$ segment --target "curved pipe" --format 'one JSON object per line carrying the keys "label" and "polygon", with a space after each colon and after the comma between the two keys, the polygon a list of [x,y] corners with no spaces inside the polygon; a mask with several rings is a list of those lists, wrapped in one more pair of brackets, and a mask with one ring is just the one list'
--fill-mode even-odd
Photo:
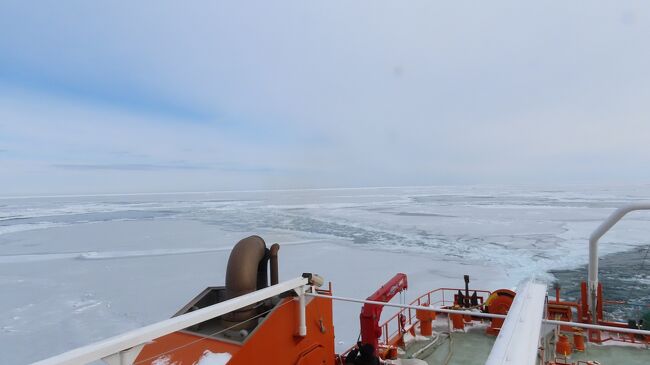
{"label": "curved pipe", "polygon": [[[225,293],[226,299],[230,299],[247,294],[267,286],[266,279],[266,264],[268,257],[266,245],[263,239],[258,236],[251,236],[241,240],[233,247],[228,261],[225,281],[226,287]],[[227,320],[234,321],[242,321],[247,319],[254,315],[254,308],[251,306],[229,314],[225,316]]]}
{"label": "curved pipe", "polygon": [[590,294],[589,306],[592,310],[594,323],[597,323],[598,319],[595,310],[597,306],[598,271],[598,240],[606,233],[629,212],[640,210],[650,210],[650,202],[641,202],[624,206],[616,210],[602,223],[596,229],[591,235],[589,241],[589,255],[588,278],[588,283]]}

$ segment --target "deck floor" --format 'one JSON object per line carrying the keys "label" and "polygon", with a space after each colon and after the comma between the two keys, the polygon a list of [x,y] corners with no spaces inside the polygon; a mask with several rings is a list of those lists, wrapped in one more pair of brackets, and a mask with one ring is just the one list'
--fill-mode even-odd
{"label": "deck floor", "polygon": [[[438,344],[427,351],[423,351],[421,355],[417,357],[432,365],[440,365],[445,363],[451,351],[451,357],[447,365],[484,365],[496,338],[492,336],[485,335],[482,328],[473,328],[466,332],[451,332],[451,342],[447,336],[442,335]],[[575,352],[567,359],[575,362],[582,360],[594,360],[603,365],[615,364],[636,365],[645,365],[650,364],[650,349],[622,344],[621,346],[614,344],[603,345],[587,344],[586,352]],[[418,341],[411,342],[402,357],[408,358],[431,342],[423,341],[421,336]]]}

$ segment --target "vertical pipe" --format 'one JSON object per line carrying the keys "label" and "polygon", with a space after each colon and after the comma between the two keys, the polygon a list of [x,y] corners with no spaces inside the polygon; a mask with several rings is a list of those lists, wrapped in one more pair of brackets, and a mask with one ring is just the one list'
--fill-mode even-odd
{"label": "vertical pipe", "polygon": [[469,275],[464,275],[465,287],[465,296],[463,302],[463,306],[467,308],[471,307],[470,306],[469,301]]}
{"label": "vertical pipe", "polygon": [[306,324],[306,308],[305,291],[304,286],[296,289],[297,294],[298,292],[299,306],[299,321],[298,336],[305,337],[307,333]]}
{"label": "vertical pipe", "polygon": [[257,271],[257,290],[263,289],[269,286],[268,279],[268,262],[270,257],[269,254],[270,251],[265,247],[264,255],[262,259],[260,260]]}
{"label": "vertical pipe", "polygon": [[389,337],[388,330],[388,321],[384,326],[384,344],[388,344],[388,335]]}
{"label": "vertical pipe", "polygon": [[596,313],[597,299],[598,275],[598,238],[593,239],[593,234],[590,240],[589,256],[588,273],[588,283],[589,299],[588,304],[590,309],[592,313],[592,323],[597,324],[598,322]]}
{"label": "vertical pipe", "polygon": [[278,256],[278,252],[280,248],[280,244],[274,243],[270,248],[270,269],[271,285],[275,285],[279,283],[279,277]]}

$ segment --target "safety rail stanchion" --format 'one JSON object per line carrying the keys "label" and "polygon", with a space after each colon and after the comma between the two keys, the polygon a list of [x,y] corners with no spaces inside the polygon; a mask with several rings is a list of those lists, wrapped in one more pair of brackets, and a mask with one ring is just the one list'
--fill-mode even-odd
{"label": "safety rail stanchion", "polygon": [[383,333],[384,331],[384,343],[388,343],[388,322],[384,324]]}

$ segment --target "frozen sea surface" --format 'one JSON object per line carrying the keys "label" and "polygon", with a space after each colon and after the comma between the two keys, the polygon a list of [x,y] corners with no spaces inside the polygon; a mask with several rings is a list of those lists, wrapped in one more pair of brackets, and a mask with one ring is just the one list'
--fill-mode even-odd
{"label": "frozen sea surface", "polygon": [[[470,273],[473,286],[486,288],[511,287],[528,276],[552,280],[551,270],[579,270],[587,261],[587,236],[614,208],[629,202],[650,199],[650,185],[609,187],[587,186],[523,187],[513,186],[382,188],[230,192],[0,199],[0,364],[23,364],[168,317],[207,285],[222,285],[230,247],[243,237],[258,233],[269,243],[281,242],[281,277],[289,278],[311,270],[333,281],[335,294],[359,297],[368,295],[396,272],[406,272],[410,280],[409,300],[425,290],[443,286],[462,285],[462,274]],[[628,252],[650,245],[650,214],[634,213],[602,240],[601,255]],[[358,333],[358,304],[335,304],[338,348],[343,349],[355,342]],[[647,272],[627,279],[632,285],[647,285]]]}

